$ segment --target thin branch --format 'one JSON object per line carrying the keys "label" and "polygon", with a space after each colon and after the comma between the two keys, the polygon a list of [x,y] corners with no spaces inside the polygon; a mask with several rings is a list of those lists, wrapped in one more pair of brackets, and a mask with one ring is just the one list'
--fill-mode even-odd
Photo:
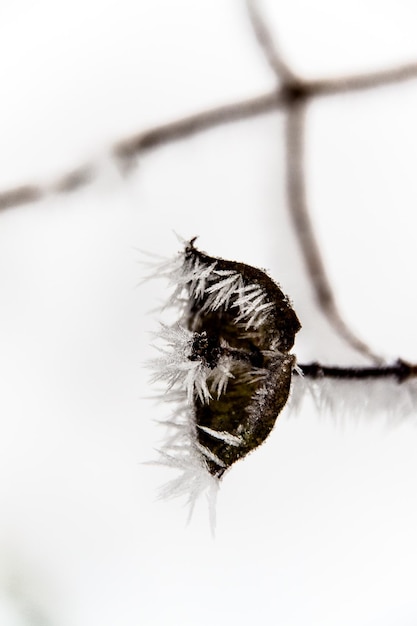
{"label": "thin branch", "polygon": [[[306,177],[304,169],[304,141],[305,131],[304,127],[306,106],[313,95],[324,94],[323,85],[319,85],[322,91],[318,92],[318,84],[306,83],[297,77],[286,64],[278,51],[266,24],[257,8],[256,0],[247,0],[247,7],[255,34],[269,64],[282,84],[282,88],[286,96],[286,111],[287,115],[285,136],[286,144],[287,186],[288,206],[293,225],[300,245],[307,273],[310,279],[319,307],[339,335],[355,350],[376,362],[383,361],[365,343],[356,336],[343,319],[338,309],[332,288],[321,256],[319,247],[309,215],[306,193]],[[363,79],[361,84],[368,84]]]}
{"label": "thin branch", "polygon": [[[338,334],[351,346],[360,353],[378,363],[383,361],[365,343],[354,334],[343,319],[337,307],[333,291],[326,273],[307,208],[304,165],[304,126],[305,108],[312,98],[352,92],[399,83],[417,77],[417,63],[406,64],[392,69],[360,75],[338,78],[307,81],[297,77],[284,61],[254,0],[246,0],[249,16],[258,42],[277,79],[282,83],[281,88],[254,98],[204,111],[148,130],[118,142],[111,147],[110,154],[125,170],[131,166],[136,155],[172,142],[181,140],[217,126],[249,118],[282,108],[287,112],[286,130],[287,188],[290,213],[303,255],[307,271],[314,289],[318,305]],[[0,193],[0,210],[35,202],[52,193],[59,194],[71,192],[91,182],[96,172],[91,164],[66,173],[50,185],[23,185]]]}
{"label": "thin branch", "polygon": [[338,95],[393,85],[416,79],[417,77],[417,62],[412,62],[388,69],[363,74],[309,81],[307,83],[313,96],[327,96]]}
{"label": "thin branch", "polygon": [[75,170],[71,170],[58,178],[52,183],[45,185],[27,185],[21,186],[4,191],[0,195],[0,211],[26,204],[36,202],[51,194],[62,194],[70,193],[92,182],[95,174],[95,169],[93,165],[83,165]]}
{"label": "thin branch", "polygon": [[124,161],[129,160],[138,154],[161,146],[171,142],[178,141],[218,126],[247,119],[276,110],[284,106],[285,102],[285,94],[279,90],[274,90],[257,97],[207,110],[200,113],[179,119],[167,124],[155,127],[116,143],[112,150],[115,157]]}
{"label": "thin branch", "polygon": [[[296,86],[288,86],[245,100],[211,109],[147,130],[115,143],[109,150],[110,155],[120,161],[124,167],[129,165],[135,156],[144,151],[161,147],[174,141],[182,140],[221,125],[248,119],[274,111],[289,107],[295,93],[301,86],[306,98],[323,97],[330,96],[394,84],[417,78],[417,63],[412,63],[389,70],[361,75],[311,81],[302,81]],[[67,193],[92,182],[95,174],[93,163],[75,170],[89,172],[89,176],[81,176],[76,185],[61,185],[62,181],[70,180],[74,173],[73,169],[65,173],[54,182],[48,185],[26,183],[0,192],[0,210],[13,208],[38,201],[52,193]]]}
{"label": "thin branch", "polygon": [[342,318],[337,307],[331,285],[327,275],[314,232],[307,205],[305,185],[306,178],[304,168],[304,129],[306,105],[303,101],[294,102],[287,115],[285,134],[286,146],[287,178],[287,191],[289,211],[300,246],[306,269],[312,283],[318,305],[338,334],[353,348],[360,353],[378,363],[384,360],[377,355],[360,339],[355,335]]}
{"label": "thin branch", "polygon": [[295,75],[290,68],[285,62],[276,42],[273,38],[265,21],[261,13],[258,9],[258,3],[254,0],[246,0],[247,9],[251,24],[257,40],[260,46],[263,51],[267,61],[277,78],[285,83],[295,79]]}
{"label": "thin branch", "polygon": [[[274,90],[256,97],[234,103],[221,106],[179,119],[144,131],[115,143],[109,150],[110,157],[116,160],[123,170],[128,170],[131,166],[135,156],[170,143],[184,139],[216,127],[230,123],[252,118],[278,109],[285,104],[285,95],[278,90]],[[0,210],[9,209],[41,200],[52,193],[59,194],[72,192],[92,182],[97,172],[95,166],[91,163],[65,173],[55,181],[47,185],[37,184],[28,184],[8,189],[0,193]]]}
{"label": "thin branch", "polygon": [[[277,110],[290,107],[296,93],[301,91],[306,99],[330,96],[392,85],[417,78],[417,63],[409,63],[392,69],[360,75],[309,81],[301,80],[292,85],[286,84],[281,88],[253,98],[214,108],[161,125],[116,142],[109,150],[110,155],[120,161],[124,167],[129,166],[135,156],[144,151],[157,148],[178,140],[182,140],[218,126],[259,116]],[[67,193],[92,182],[95,172],[92,164],[65,173],[56,181],[49,185],[25,184],[0,192],[0,210],[13,208],[38,201],[51,193]],[[83,174],[75,178],[78,183],[66,185],[61,183],[73,180],[74,171]]]}
{"label": "thin branch", "polygon": [[95,168],[91,165],[85,165],[74,170],[70,171],[66,174],[62,176],[54,183],[50,187],[50,193],[70,193],[90,183],[95,174]]}
{"label": "thin branch", "polygon": [[41,199],[45,194],[43,189],[41,186],[31,185],[25,185],[3,191],[0,195],[0,210],[9,208],[13,208],[21,205],[35,202]]}
{"label": "thin branch", "polygon": [[365,367],[347,367],[325,366],[318,363],[314,363],[297,366],[293,373],[315,379],[331,378],[341,380],[358,380],[375,379],[394,378],[400,383],[404,382],[412,378],[417,377],[417,365],[411,364],[399,359],[394,364],[385,366]]}

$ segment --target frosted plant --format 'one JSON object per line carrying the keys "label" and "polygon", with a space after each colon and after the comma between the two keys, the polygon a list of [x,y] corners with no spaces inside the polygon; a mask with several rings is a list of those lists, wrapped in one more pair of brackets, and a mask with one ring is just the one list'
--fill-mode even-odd
{"label": "frosted plant", "polygon": [[163,495],[180,495],[188,492],[190,503],[208,485],[212,488],[231,465],[260,445],[270,433],[280,412],[287,402],[295,360],[290,351],[300,324],[287,298],[278,286],[262,271],[244,264],[211,257],[196,249],[193,239],[173,261],[160,264],[155,275],[166,277],[173,288],[168,304],[178,310],[179,320],[173,327],[161,325],[159,336],[165,346],[159,348],[161,355],[151,363],[155,371],[152,381],[164,381],[167,386],[166,399],[174,401],[174,410],[166,424],[172,433],[161,450],[160,462],[181,470],[181,475],[164,489]]}
{"label": "frosted plant", "polygon": [[159,357],[151,363],[155,371],[153,381],[166,383],[164,398],[172,404],[171,416],[165,423],[170,432],[160,452],[160,462],[180,470],[180,476],[162,489],[164,497],[188,494],[190,505],[207,486],[212,500],[220,479],[231,466],[264,442],[291,394],[290,408],[299,407],[304,397],[311,396],[319,411],[339,415],[380,414],[383,408],[385,415],[399,419],[417,411],[417,366],[399,360],[391,365],[384,364],[367,367],[348,367],[326,366],[315,363],[300,365],[290,352],[300,323],[287,298],[266,273],[245,264],[211,257],[195,248],[194,239],[185,244],[184,250],[171,261],[159,264],[155,274],[166,278],[173,289],[167,303],[178,311],[178,322],[173,326],[161,325],[157,339],[163,342]]}

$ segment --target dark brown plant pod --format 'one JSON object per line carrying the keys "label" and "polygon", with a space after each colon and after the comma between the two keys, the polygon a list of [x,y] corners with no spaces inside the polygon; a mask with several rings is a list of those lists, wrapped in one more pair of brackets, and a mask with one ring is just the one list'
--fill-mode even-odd
{"label": "dark brown plant pod", "polygon": [[178,401],[182,391],[183,411],[177,411],[173,425],[178,432],[163,449],[164,459],[186,471],[186,459],[190,460],[195,471],[196,462],[218,480],[230,466],[264,442],[288,398],[295,358],[290,352],[300,323],[288,300],[279,287],[265,272],[245,264],[212,257],[198,250],[192,239],[186,246],[184,251],[175,262],[161,266],[158,273],[169,277],[175,287],[170,303],[182,308],[180,322],[173,327],[162,326],[162,336],[172,349],[155,362],[156,374],[154,378],[168,381],[171,397]]}

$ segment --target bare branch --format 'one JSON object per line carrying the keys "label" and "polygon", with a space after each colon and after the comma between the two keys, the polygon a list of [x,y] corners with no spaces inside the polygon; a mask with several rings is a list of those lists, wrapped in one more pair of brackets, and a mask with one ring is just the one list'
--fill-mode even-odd
{"label": "bare branch", "polygon": [[86,165],[74,170],[70,171],[55,182],[50,188],[51,192],[56,193],[70,193],[90,183],[95,173],[94,168],[90,165]]}
{"label": "bare branch", "polygon": [[[356,336],[343,319],[336,305],[334,294],[321,257],[320,251],[309,215],[305,187],[304,156],[304,133],[305,109],[310,99],[316,96],[342,92],[344,90],[356,90],[378,84],[384,81],[408,77],[408,73],[401,67],[396,73],[390,72],[359,77],[351,77],[326,83],[326,81],[308,82],[297,77],[283,61],[281,56],[277,51],[268,28],[260,13],[254,0],[247,0],[247,5],[252,24],[258,41],[269,63],[277,77],[282,81],[282,91],[286,101],[286,146],[288,206],[294,227],[303,255],[307,273],[311,281],[318,305],[338,334],[355,350],[376,362],[383,360]],[[417,65],[413,70],[417,71]]]}
{"label": "bare branch", "polygon": [[[265,114],[283,107],[285,102],[284,95],[278,89],[253,98],[215,108],[146,130],[129,138],[119,141],[110,148],[109,153],[124,169],[129,169],[135,156],[146,151],[152,150],[169,143],[187,138],[215,127]],[[14,208],[21,205],[37,201],[52,193],[60,194],[74,191],[92,182],[96,172],[93,164],[88,164],[63,174],[54,182],[48,185],[30,184],[23,185],[0,192],[0,210]]]}
{"label": "bare branch", "polygon": [[398,359],[394,364],[390,365],[370,367],[347,367],[325,366],[318,363],[314,363],[303,365],[298,364],[293,373],[316,379],[330,378],[342,380],[356,380],[373,379],[394,378],[400,383],[404,382],[417,376],[417,366]]}
{"label": "bare branch", "polygon": [[[325,270],[308,211],[305,188],[304,155],[304,126],[305,110],[308,103],[312,98],[347,93],[389,85],[417,78],[417,63],[406,64],[392,69],[371,73],[337,78],[306,81],[296,76],[284,61],[258,8],[255,0],[246,0],[248,12],[257,40],[276,77],[282,84],[281,88],[258,97],[204,111],[148,130],[118,142],[110,150],[110,156],[118,161],[124,169],[129,169],[136,155],[174,141],[178,141],[217,126],[249,118],[282,108],[287,112],[286,133],[288,206],[318,305],[338,334],[352,347],[360,353],[380,364],[382,359],[351,331],[338,310],[333,292]],[[67,173],[50,185],[24,185],[0,193],[0,210],[36,201],[51,193],[68,193],[90,183],[95,173],[93,166],[83,166]]]}
{"label": "bare branch", "polygon": [[[361,75],[311,81],[297,81],[285,85],[281,88],[253,98],[207,110],[154,128],[117,142],[110,149],[111,156],[119,160],[124,167],[129,167],[132,159],[140,152],[157,148],[169,143],[187,138],[199,133],[221,125],[252,118],[272,111],[290,107],[293,100],[297,97],[308,101],[315,97],[330,96],[394,84],[417,78],[417,63],[411,63],[389,70]],[[25,184],[0,192],[0,210],[7,209],[38,201],[50,193],[65,193],[74,191],[91,182],[95,173],[92,165],[87,165],[65,173],[58,180],[47,186],[38,184]]]}
{"label": "bare branch", "polygon": [[24,185],[2,192],[0,195],[0,210],[38,201],[44,194],[43,190],[41,187],[33,185]]}
{"label": "bare branch", "polygon": [[280,108],[285,104],[284,95],[278,89],[257,97],[207,110],[145,131],[117,143],[112,150],[114,155],[119,159],[123,160],[130,159],[140,152],[153,149],[170,142],[181,140],[214,127],[254,117]]}
{"label": "bare branch", "polygon": [[283,59],[282,55],[272,37],[272,36],[262,15],[258,9],[258,3],[254,0],[246,0],[247,8],[252,27],[258,42],[264,53],[267,61],[277,78],[283,82],[293,81],[296,77],[292,71]]}
{"label": "bare branch", "polygon": [[287,113],[286,128],[287,195],[290,214],[303,256],[306,270],[310,278],[315,294],[318,305],[338,334],[353,348],[360,353],[378,363],[384,360],[374,352],[352,332],[341,316],[337,307],[331,285],[326,273],[309,214],[306,197],[304,162],[304,129],[306,104],[301,101],[294,102]]}
{"label": "bare branch", "polygon": [[49,185],[25,185],[10,189],[0,193],[0,211],[3,210],[38,201],[51,194],[59,194],[70,193],[75,191],[91,182],[94,176],[95,172],[92,165],[86,165],[68,172]]}
{"label": "bare branch", "polygon": [[393,85],[416,79],[417,77],[417,62],[405,64],[389,69],[357,75],[346,76],[338,78],[331,78],[311,81],[307,83],[313,96],[325,96],[338,95]]}

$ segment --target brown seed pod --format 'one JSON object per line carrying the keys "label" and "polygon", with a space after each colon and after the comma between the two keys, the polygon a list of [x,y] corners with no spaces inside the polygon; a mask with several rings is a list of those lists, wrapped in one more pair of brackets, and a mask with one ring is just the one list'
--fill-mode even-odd
{"label": "brown seed pod", "polygon": [[280,412],[285,405],[289,394],[292,373],[295,363],[295,357],[287,352],[293,347],[295,334],[300,328],[300,323],[287,298],[276,284],[262,271],[245,264],[213,258],[197,250],[191,241],[185,249],[185,266],[204,268],[212,268],[205,278],[204,289],[197,289],[192,280],[188,284],[189,300],[185,316],[187,327],[194,335],[190,359],[203,360],[214,373],[221,363],[227,362],[228,377],[225,389],[207,401],[197,393],[193,394],[194,413],[198,448],[202,455],[209,471],[214,476],[221,477],[227,468],[261,444],[270,433]]}
{"label": "brown seed pod", "polygon": [[[163,350],[163,356],[154,363],[156,372],[154,380],[167,380],[171,398],[183,402],[170,423],[175,433],[161,451],[166,462],[180,468],[195,492],[201,479],[196,477],[201,469],[218,480],[231,465],[260,445],[267,438],[288,398],[295,358],[290,352],[300,323],[288,300],[279,287],[265,272],[245,264],[212,257],[198,250],[192,239],[175,261],[159,267],[157,274],[167,276],[175,287],[170,303],[181,309],[180,323],[173,327],[162,326],[162,338],[170,345],[171,351]],[[186,491],[176,483],[175,493]]]}

